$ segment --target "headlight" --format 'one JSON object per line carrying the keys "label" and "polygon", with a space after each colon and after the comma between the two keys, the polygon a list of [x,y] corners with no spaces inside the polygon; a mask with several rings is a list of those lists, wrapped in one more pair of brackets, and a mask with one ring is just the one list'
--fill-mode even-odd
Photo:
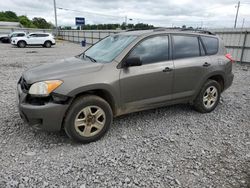
{"label": "headlight", "polygon": [[43,96],[47,96],[53,91],[60,86],[63,82],[60,80],[48,80],[50,81],[45,81],[39,82],[32,84],[29,90],[29,94],[34,95]]}

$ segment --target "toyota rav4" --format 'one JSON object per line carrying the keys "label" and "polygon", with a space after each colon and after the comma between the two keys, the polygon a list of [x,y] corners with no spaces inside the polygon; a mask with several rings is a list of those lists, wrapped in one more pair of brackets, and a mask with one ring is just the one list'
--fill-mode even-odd
{"label": "toyota rav4", "polygon": [[199,32],[189,31],[160,29],[154,30],[124,32],[106,37],[79,55],[51,64],[38,66],[24,72],[18,83],[19,112],[22,118],[35,127],[49,131],[57,131],[64,129],[69,137],[78,141],[85,143],[97,140],[104,135],[112,123],[112,119],[123,114],[180,103],[189,103],[198,111],[202,113],[208,113],[214,110],[219,102],[221,94],[231,85],[233,80],[232,65],[232,57],[227,53],[220,38],[212,33],[203,31]]}

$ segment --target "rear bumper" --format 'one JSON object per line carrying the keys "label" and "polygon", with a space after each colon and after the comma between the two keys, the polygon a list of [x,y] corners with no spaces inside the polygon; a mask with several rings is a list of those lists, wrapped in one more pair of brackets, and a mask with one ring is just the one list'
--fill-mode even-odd
{"label": "rear bumper", "polygon": [[233,73],[232,73],[228,75],[225,80],[224,86],[224,90],[228,89],[232,84],[233,83],[234,75]]}
{"label": "rear bumper", "polygon": [[51,102],[47,103],[43,105],[33,105],[26,102],[26,100],[27,94],[23,92],[19,84],[17,89],[18,91],[18,105],[19,113],[22,119],[29,124],[29,125],[41,130],[50,131],[57,131],[61,130],[63,119],[67,109],[69,105],[67,104],[58,104]]}

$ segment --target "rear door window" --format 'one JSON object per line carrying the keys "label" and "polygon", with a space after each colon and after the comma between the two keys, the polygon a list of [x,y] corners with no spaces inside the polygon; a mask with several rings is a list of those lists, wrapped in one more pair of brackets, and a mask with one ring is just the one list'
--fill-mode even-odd
{"label": "rear door window", "polygon": [[38,37],[48,37],[48,34],[38,34]]}
{"label": "rear door window", "polygon": [[200,56],[200,50],[198,37],[194,36],[180,35],[174,35],[173,38],[173,58],[176,59],[192,57],[195,57]]}
{"label": "rear door window", "polygon": [[218,39],[213,37],[208,37],[202,36],[201,38],[206,49],[207,55],[213,55],[217,53],[218,51]]}

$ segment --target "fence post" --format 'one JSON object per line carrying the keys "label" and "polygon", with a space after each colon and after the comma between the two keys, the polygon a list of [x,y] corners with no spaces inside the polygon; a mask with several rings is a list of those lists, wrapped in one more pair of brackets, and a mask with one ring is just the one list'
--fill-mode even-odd
{"label": "fence post", "polygon": [[244,38],[241,52],[240,62],[241,64],[243,59],[245,47],[247,35],[248,33],[248,32],[246,29],[244,36]]}
{"label": "fence post", "polygon": [[78,29],[78,44],[80,42],[79,31]]}
{"label": "fence post", "polygon": [[91,31],[92,44],[93,46],[93,31]]}

